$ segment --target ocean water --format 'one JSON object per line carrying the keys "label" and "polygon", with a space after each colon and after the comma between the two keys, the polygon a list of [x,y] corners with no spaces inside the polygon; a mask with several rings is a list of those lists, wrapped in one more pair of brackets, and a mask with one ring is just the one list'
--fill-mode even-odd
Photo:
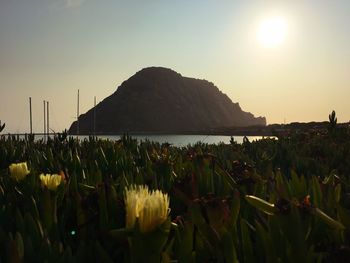
{"label": "ocean water", "polygon": [[[140,140],[138,141],[143,141],[147,140],[160,143],[168,143],[178,147],[186,146],[190,144],[192,145],[198,143],[198,142],[212,144],[217,144],[222,143],[229,144],[230,142],[231,136],[206,135],[134,135],[130,137]],[[98,138],[112,140],[119,140],[122,136],[97,136]],[[250,141],[259,140],[263,138],[262,136],[246,136]],[[233,136],[234,140],[238,143],[242,143],[244,136]],[[80,139],[88,138],[88,136],[79,136]]]}
{"label": "ocean water", "polygon": [[[181,147],[198,143],[198,142],[210,144],[217,144],[221,143],[228,144],[230,143],[231,136],[211,135],[132,135],[131,137],[136,139],[140,141],[144,141],[147,140],[160,143],[168,143],[174,146]],[[114,141],[112,140],[119,140],[123,135],[98,135],[97,138],[102,139]],[[259,140],[263,138],[268,138],[261,136],[246,136],[249,141]],[[234,140],[239,144],[243,143],[244,136],[233,136]],[[78,137],[81,140],[88,139],[89,136],[80,135],[82,136],[70,136],[74,138]],[[35,140],[39,140],[44,138],[44,136],[40,134],[35,135]],[[25,135],[19,135],[19,138],[25,139]],[[1,136],[7,137],[7,134]],[[269,138],[274,138],[273,136]]]}

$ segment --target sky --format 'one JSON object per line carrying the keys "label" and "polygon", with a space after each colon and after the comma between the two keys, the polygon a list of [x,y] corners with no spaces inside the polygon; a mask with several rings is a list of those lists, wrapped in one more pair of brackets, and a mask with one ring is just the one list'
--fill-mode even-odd
{"label": "sky", "polygon": [[[243,110],[251,112],[256,116],[265,116],[268,123],[320,121],[327,120],[330,112],[335,109],[339,122],[348,122],[350,118],[350,0],[293,0],[289,1],[251,0],[58,0],[0,0],[0,121],[7,123],[4,132],[29,132],[29,107],[28,98],[32,96],[33,114],[33,132],[43,132],[43,100],[50,101],[50,128],[57,132],[69,127],[75,119],[77,90],[80,90],[80,112],[84,113],[93,106],[95,95],[98,102],[113,93],[121,83],[143,68],[151,66],[160,66],[170,68],[185,76],[208,80],[212,82],[234,102],[239,102]],[[273,47],[266,47],[257,36],[263,22],[273,17],[281,17],[286,25],[283,42]]]}

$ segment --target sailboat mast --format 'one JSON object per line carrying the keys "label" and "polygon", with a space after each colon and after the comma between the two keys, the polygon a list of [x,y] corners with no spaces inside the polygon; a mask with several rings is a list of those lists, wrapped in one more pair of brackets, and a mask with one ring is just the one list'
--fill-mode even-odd
{"label": "sailboat mast", "polygon": [[31,97],[29,97],[29,106],[30,120],[30,134],[32,134],[32,104]]}
{"label": "sailboat mast", "polygon": [[79,99],[79,90],[78,88],[77,103],[77,135],[79,135],[79,102],[80,104]]}
{"label": "sailboat mast", "polygon": [[93,127],[93,135],[96,136],[96,95],[94,98],[94,112]]}
{"label": "sailboat mast", "polygon": [[47,101],[47,136],[49,137],[50,130],[49,127],[49,101]]}
{"label": "sailboat mast", "polygon": [[44,137],[44,141],[46,138],[46,102],[44,99],[43,103],[44,107],[44,131],[43,135]]}

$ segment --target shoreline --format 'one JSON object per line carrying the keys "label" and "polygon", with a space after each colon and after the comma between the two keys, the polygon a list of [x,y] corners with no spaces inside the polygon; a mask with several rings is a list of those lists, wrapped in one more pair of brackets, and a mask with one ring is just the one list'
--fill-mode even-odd
{"label": "shoreline", "polygon": [[[127,131],[105,132],[99,132],[95,133],[83,132],[78,133],[66,131],[68,136],[121,136],[125,134],[133,136],[138,136],[153,135],[157,136],[166,135],[183,135],[226,136],[280,136],[287,135],[291,133],[299,133],[312,132],[321,133],[326,131],[329,124],[329,122],[323,122],[296,123],[282,124],[272,124],[265,126],[237,127],[212,128],[204,130],[188,131],[159,131],[155,132],[149,131]],[[7,136],[28,136],[32,135],[37,136],[52,136],[64,134],[64,130],[63,132],[53,133],[41,133],[43,132],[35,133],[6,133],[0,134],[0,137]],[[350,123],[340,123],[336,125],[340,128],[350,127]]]}

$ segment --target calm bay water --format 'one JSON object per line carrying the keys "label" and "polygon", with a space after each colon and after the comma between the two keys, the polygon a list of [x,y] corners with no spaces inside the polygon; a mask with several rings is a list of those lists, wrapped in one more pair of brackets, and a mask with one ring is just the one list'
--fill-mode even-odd
{"label": "calm bay water", "polygon": [[[175,146],[181,147],[185,146],[199,142],[211,144],[217,144],[222,143],[229,144],[230,142],[231,136],[206,135],[134,135],[130,137],[143,141],[147,140],[160,143],[169,143]],[[121,136],[96,136],[102,139],[117,140],[121,138]],[[261,136],[247,136],[249,141],[258,140],[264,138]],[[233,136],[234,140],[238,143],[242,143],[244,136]],[[88,138],[88,136],[79,136],[79,138]]]}
{"label": "calm bay water", "polygon": [[[228,144],[230,143],[231,136],[211,135],[132,135],[131,137],[140,141],[144,141],[147,140],[160,143],[168,143],[178,147],[182,147],[190,144],[192,145],[198,143],[198,142],[210,144],[217,144],[221,143]],[[101,139],[112,140],[111,141],[120,139],[122,135],[100,135],[96,137]],[[265,137],[261,136],[246,136],[251,142],[255,140],[259,140]],[[232,136],[237,143],[242,144],[244,136]],[[35,135],[35,140],[39,140],[45,137],[42,135]],[[90,138],[88,136],[84,136],[82,135],[77,137],[82,140]],[[24,139],[25,137],[23,134],[18,137]],[[76,136],[72,136],[70,137],[76,138]],[[5,134],[4,137],[9,136]]]}

